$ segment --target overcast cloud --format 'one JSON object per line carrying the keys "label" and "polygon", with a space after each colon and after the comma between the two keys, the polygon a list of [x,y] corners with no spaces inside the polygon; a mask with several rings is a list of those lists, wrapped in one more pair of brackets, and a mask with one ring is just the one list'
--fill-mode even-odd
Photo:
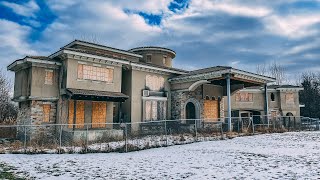
{"label": "overcast cloud", "polygon": [[319,72],[320,68],[320,1],[314,0],[285,1],[281,0],[275,1],[209,0],[154,0],[150,1],[142,0],[112,0],[108,1],[100,0],[51,0],[45,1],[28,0],[17,3],[10,1],[0,1],[0,66],[4,69],[11,62],[26,55],[48,55],[74,39],[94,39],[105,45],[123,49],[128,49],[138,46],[146,46],[151,45],[168,47],[176,51],[177,55],[173,65],[178,68],[191,69],[220,65],[226,65],[255,72],[255,65],[275,61],[284,65],[291,75],[310,70]]}

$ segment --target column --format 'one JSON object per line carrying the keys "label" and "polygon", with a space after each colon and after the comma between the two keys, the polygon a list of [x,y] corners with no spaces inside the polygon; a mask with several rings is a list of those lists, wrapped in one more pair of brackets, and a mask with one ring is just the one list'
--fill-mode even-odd
{"label": "column", "polygon": [[228,114],[227,116],[228,120],[228,131],[232,132],[230,131],[232,131],[231,118],[231,89],[230,85],[231,87],[230,82],[230,74],[227,74],[226,77],[227,94],[227,98]]}

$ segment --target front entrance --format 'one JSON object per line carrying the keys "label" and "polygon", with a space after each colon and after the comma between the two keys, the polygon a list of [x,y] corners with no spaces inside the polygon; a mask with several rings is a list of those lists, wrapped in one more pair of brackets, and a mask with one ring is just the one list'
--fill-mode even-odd
{"label": "front entrance", "polygon": [[[186,113],[185,111],[186,115],[186,119],[196,119],[196,110],[195,106],[192,102],[188,102],[186,106]],[[194,121],[187,120],[189,121],[185,122],[188,124],[194,124]]]}

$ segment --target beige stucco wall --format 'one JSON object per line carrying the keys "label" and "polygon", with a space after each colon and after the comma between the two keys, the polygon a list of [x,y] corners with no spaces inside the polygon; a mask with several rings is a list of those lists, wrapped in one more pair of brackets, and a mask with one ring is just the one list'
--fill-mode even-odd
{"label": "beige stucco wall", "polygon": [[[31,91],[30,96],[35,97],[39,97],[43,98],[48,97],[53,98],[53,97],[57,98],[59,94],[58,83],[58,76],[59,70],[55,69],[45,68],[41,67],[37,67],[33,66],[31,70],[32,72]],[[51,85],[45,84],[46,69],[47,70],[53,70],[53,84]]]}
{"label": "beige stucco wall", "polygon": [[67,68],[67,79],[66,86],[67,88],[82,89],[95,90],[100,91],[121,92],[121,84],[122,68],[117,66],[112,66],[103,64],[99,64],[102,67],[110,67],[114,68],[113,81],[112,83],[108,83],[99,81],[87,80],[78,79],[78,62],[86,63],[88,65],[98,64],[98,63],[85,62],[78,60],[72,59],[68,59],[66,60]]}
{"label": "beige stucco wall", "polygon": [[30,69],[32,68],[27,68],[16,72],[15,74],[14,91],[14,98],[17,98],[21,96],[25,96],[26,97],[30,95],[30,85],[29,85],[31,81],[31,71]]}
{"label": "beige stucco wall", "polygon": [[[164,75],[136,70],[128,70],[128,71],[124,73],[124,77],[123,78],[125,83],[123,85],[123,89],[124,89],[123,93],[125,93],[130,96],[128,100],[122,105],[122,112],[126,114],[131,121],[132,122],[141,122],[143,118],[143,106],[142,91],[145,90],[146,86],[146,75],[153,75],[162,76],[165,80],[164,92],[165,91],[169,91],[169,85],[168,81],[167,81],[169,77],[168,75]],[[131,80],[132,78],[132,83],[126,83]],[[168,106],[170,97],[169,99],[168,97],[167,106]],[[167,107],[167,114],[168,114],[168,111],[169,107]],[[168,118],[170,117],[167,115],[167,119]]]}
{"label": "beige stucco wall", "polygon": [[299,98],[299,96],[298,92],[294,92],[290,91],[290,93],[294,93],[294,104],[287,104],[286,102],[286,98],[285,96],[288,91],[281,91],[280,94],[281,103],[282,115],[285,116],[286,116],[286,114],[290,112],[295,116],[300,116]]}
{"label": "beige stucco wall", "polygon": [[[151,61],[150,63],[154,64],[168,67],[172,67],[172,55],[170,53],[162,51],[150,50],[145,50],[141,51],[136,51],[134,52],[143,56],[143,58],[141,60],[146,63],[147,55],[151,55]],[[167,63],[163,64],[163,57],[166,56],[166,62]]]}
{"label": "beige stucco wall", "polygon": [[[299,96],[298,92],[294,92],[294,99],[295,103],[290,105],[286,104],[285,97],[285,92],[276,91],[275,91],[268,92],[268,103],[269,115],[271,111],[281,111],[283,112],[278,115],[282,115],[284,116],[289,112],[293,113],[294,116],[300,116],[299,97]],[[251,110],[260,111],[261,115],[265,115],[264,109],[265,103],[264,95],[264,91],[241,91],[239,92],[244,92],[253,93],[253,102],[236,102],[235,97],[236,99],[236,93],[234,93],[231,97],[231,104],[232,110]],[[227,98],[225,95],[224,102],[225,114],[227,117]],[[275,94],[275,101],[271,101],[271,93]]]}

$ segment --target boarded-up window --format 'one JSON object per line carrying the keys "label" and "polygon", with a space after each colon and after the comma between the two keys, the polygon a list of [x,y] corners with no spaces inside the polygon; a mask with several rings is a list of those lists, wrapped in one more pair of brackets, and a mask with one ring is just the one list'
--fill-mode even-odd
{"label": "boarded-up window", "polygon": [[146,121],[155,120],[162,120],[166,119],[166,101],[158,101],[152,100],[154,101],[146,101],[145,106],[145,119]]}
{"label": "boarded-up window", "polygon": [[148,88],[152,91],[159,91],[163,89],[164,87],[164,79],[163,77],[159,77],[154,75],[147,75],[146,78],[146,84],[147,88]]}
{"label": "boarded-up window", "polygon": [[218,107],[218,101],[216,100],[204,100],[204,118],[208,121],[217,121],[219,117],[218,114],[219,116]]}
{"label": "boarded-up window", "polygon": [[76,128],[84,128],[85,112],[85,108],[84,101],[76,101]]}
{"label": "boarded-up window", "polygon": [[73,100],[69,100],[68,111],[68,116],[69,114],[68,119],[68,128],[73,128],[74,118],[74,102]]}
{"label": "boarded-up window", "polygon": [[93,80],[107,82],[111,83],[112,81],[113,83],[113,73],[115,71],[111,68],[107,68],[94,66],[82,64],[78,64],[78,79]]}
{"label": "boarded-up window", "polygon": [[51,105],[49,104],[44,104],[42,105],[43,109],[43,122],[50,122],[50,115]]}
{"label": "boarded-up window", "polygon": [[151,120],[151,101],[146,101],[145,104],[145,117],[146,115],[145,119],[147,120]]}
{"label": "boarded-up window", "polygon": [[106,127],[106,118],[107,114],[106,110],[107,107],[106,102],[92,102],[92,128],[102,128]]}
{"label": "boarded-up window", "polygon": [[[85,109],[84,102],[85,101],[76,101],[76,119],[75,124],[76,124],[75,128],[84,128],[85,112],[84,107]],[[75,101],[71,100],[69,102],[69,111],[68,128],[72,128],[74,123],[74,102]]]}
{"label": "boarded-up window", "polygon": [[235,98],[237,102],[253,102],[253,94],[251,93],[237,93],[236,96],[236,98]]}
{"label": "boarded-up window", "polygon": [[53,70],[45,70],[45,74],[46,72],[45,77],[45,84],[50,85],[54,84],[53,83]]}
{"label": "boarded-up window", "polygon": [[286,103],[289,104],[294,104],[294,94],[292,93],[286,93],[285,97],[286,99]]}

